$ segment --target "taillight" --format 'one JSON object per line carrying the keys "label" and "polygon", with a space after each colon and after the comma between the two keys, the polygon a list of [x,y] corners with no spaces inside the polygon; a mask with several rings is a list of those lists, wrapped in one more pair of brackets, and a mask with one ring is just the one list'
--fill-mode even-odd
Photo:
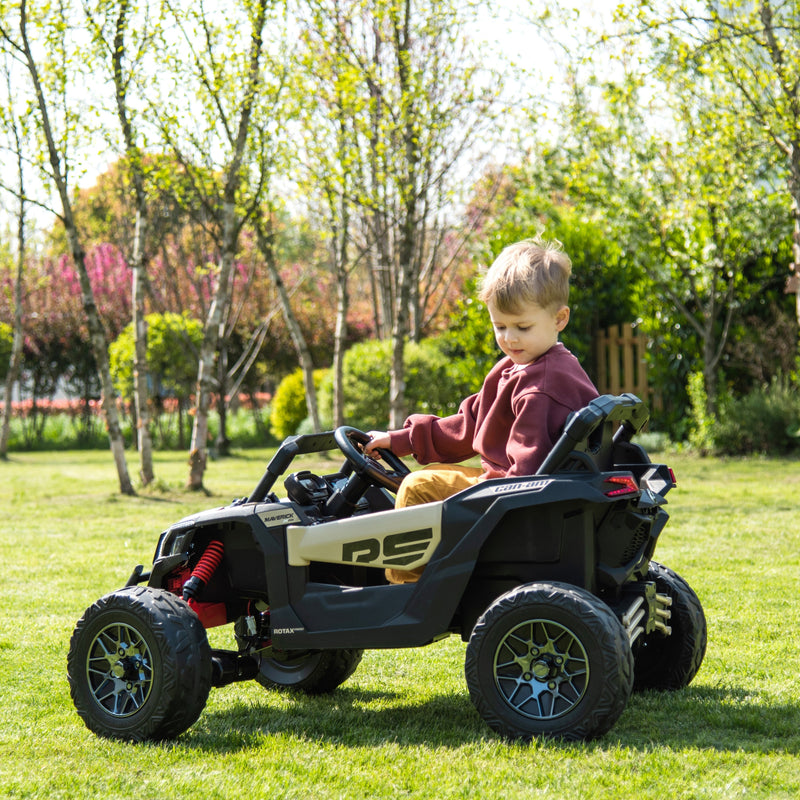
{"label": "taillight", "polygon": [[632,475],[621,475],[617,476],[611,476],[605,479],[605,484],[613,484],[617,488],[608,489],[604,492],[607,497],[616,497],[638,493],[639,488],[635,480]]}

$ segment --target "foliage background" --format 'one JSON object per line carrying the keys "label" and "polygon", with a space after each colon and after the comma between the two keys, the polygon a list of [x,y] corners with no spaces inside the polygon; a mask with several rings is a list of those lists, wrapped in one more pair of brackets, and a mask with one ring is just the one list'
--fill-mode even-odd
{"label": "foliage background", "polygon": [[[608,325],[635,323],[647,336],[653,429],[691,446],[706,419],[710,433],[701,449],[725,452],[793,452],[800,420],[791,396],[797,385],[798,328],[793,295],[784,291],[793,257],[794,173],[781,144],[798,138],[790,91],[799,68],[790,36],[798,21],[796,8],[767,2],[760,16],[738,3],[629,2],[591,8],[579,2],[552,3],[540,12],[501,3],[487,15],[471,3],[415,4],[412,22],[427,51],[413,54],[413,81],[400,86],[376,51],[381,73],[370,74],[331,33],[337,12],[387,25],[394,7],[361,0],[308,0],[273,21],[298,27],[297,52],[284,49],[287,37],[269,37],[264,66],[264,105],[257,107],[247,163],[234,204],[242,222],[229,286],[232,301],[222,326],[216,381],[234,409],[240,398],[272,395],[298,365],[297,343],[280,308],[278,284],[266,264],[271,258],[310,356],[309,369],[335,369],[338,350],[376,339],[397,341],[392,318],[401,289],[399,243],[405,234],[398,220],[419,200],[417,266],[409,290],[409,351],[434,338],[419,369],[438,376],[444,354],[450,391],[421,397],[408,377],[407,410],[451,409],[479,384],[497,353],[475,294],[476,278],[506,244],[538,233],[561,241],[573,260],[572,319],[563,339],[596,377],[594,339]],[[196,98],[175,95],[174,102],[195,103],[196,130],[181,125],[160,93],[179,77],[194,80],[191,61],[168,57],[162,46],[183,24],[191,42],[199,9],[174,7],[173,26],[147,28],[154,5],[132,8],[130,83],[146,182],[148,314],[208,319],[221,259],[220,200],[226,177],[218,146],[231,131],[222,114],[233,106],[236,82],[222,80],[243,63],[243,32],[229,23],[247,19],[248,7],[232,7],[226,19],[208,16],[210,40],[228,42],[230,57]],[[57,104],[65,162],[75,177],[74,209],[98,310],[110,342],[122,336],[131,318],[132,243],[136,217],[132,191],[133,154],[121,150],[118,132],[110,121],[102,39],[116,4],[67,4],[32,19],[31,33],[63,49],[61,66],[43,57],[45,88],[54,97],[74,95],[75,105]],[[91,418],[101,391],[89,342],[80,288],[63,220],[41,211],[29,217],[23,275],[24,357],[17,395],[32,403],[20,408],[11,447],[43,447],[55,435],[45,412],[65,395],[80,400],[82,411],[60,427],[79,446],[104,440]],[[37,127],[18,114],[24,98],[14,58],[2,63],[8,82],[0,102],[3,164],[17,147],[26,155],[29,208],[50,203]],[[4,168],[2,187],[9,224],[0,237],[0,322],[10,324],[14,317],[16,188]],[[349,397],[351,422],[383,419],[388,395],[377,373],[363,386],[354,356],[348,358],[349,391],[368,392],[371,416],[357,409],[361,397]],[[430,152],[403,146],[404,129],[369,106],[378,91],[401,102],[407,131],[425,129]],[[441,165],[461,163],[452,183],[413,184],[415,158]],[[4,51],[11,56],[17,2],[0,8]],[[197,362],[197,341],[171,344],[175,364]],[[80,47],[80,19],[104,23],[92,48]],[[756,407],[782,419],[753,436]],[[769,22],[783,57],[781,78],[764,28]],[[167,362],[154,360],[152,386],[170,382]],[[8,329],[0,331],[0,378],[7,370]],[[688,389],[694,374],[702,377],[702,411]],[[369,125],[387,135],[380,148],[369,151]],[[535,63],[514,58],[514,48],[530,55],[533,40],[542,56]],[[503,42],[501,57],[486,52],[487,34]],[[293,421],[305,419],[302,397],[287,414]],[[144,63],[165,82],[140,81]],[[260,237],[258,222],[268,225],[268,251]],[[503,11],[511,11],[508,31],[497,23]],[[190,406],[189,377],[179,392]],[[154,387],[152,401],[158,418],[162,403]],[[152,426],[167,429],[173,422],[156,418]],[[219,88],[218,103],[200,107]]]}

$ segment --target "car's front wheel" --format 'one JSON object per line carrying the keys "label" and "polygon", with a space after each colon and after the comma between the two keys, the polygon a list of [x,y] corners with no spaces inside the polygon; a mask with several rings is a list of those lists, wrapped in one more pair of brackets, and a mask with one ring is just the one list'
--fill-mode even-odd
{"label": "car's front wheel", "polygon": [[491,728],[507,738],[522,739],[541,736],[571,739],[591,739],[608,731],[624,710],[632,688],[633,664],[628,638],[622,625],[608,606],[584,589],[562,583],[537,583],[520,586],[495,600],[476,623],[467,646],[465,672],[470,696],[479,713]]}
{"label": "car's front wheel", "polygon": [[193,724],[203,710],[211,687],[212,669],[211,653],[205,630],[196,615],[183,600],[165,590],[134,586],[110,593],[90,606],[78,622],[71,638],[67,666],[71,695],[77,711],[89,729],[101,736],[135,741],[173,739]]}

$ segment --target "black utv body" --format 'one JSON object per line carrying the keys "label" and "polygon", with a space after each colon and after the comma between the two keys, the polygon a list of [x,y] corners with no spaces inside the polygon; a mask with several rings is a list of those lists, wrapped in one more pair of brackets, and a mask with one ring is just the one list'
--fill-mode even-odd
{"label": "black utv body", "polygon": [[[331,692],[354,672],[366,648],[415,648],[456,633],[466,642],[466,681],[472,701],[487,724],[504,736],[526,739],[536,735],[589,739],[606,733],[620,716],[633,689],[678,689],[690,683],[703,661],[707,627],[698,597],[680,576],[651,559],[667,518],[664,496],[675,482],[668,466],[652,463],[642,447],[631,441],[649,419],[645,405],[633,395],[602,396],[571,417],[559,441],[535,476],[488,480],[437,503],[394,510],[393,493],[408,470],[393,454],[384,450],[382,463],[366,457],[360,448],[369,438],[355,428],[285,439],[253,493],[231,505],[186,517],[161,534],[149,573],[137,566],[125,587],[96,601],[78,622],[69,647],[68,674],[74,706],[89,728],[100,735],[133,740],[177,737],[200,716],[211,687],[253,678],[267,688],[285,687],[309,693]],[[305,471],[287,474],[284,483],[287,496],[280,500],[272,489],[297,455],[340,448],[346,458],[339,473],[321,476]],[[233,622],[232,650],[211,650],[205,629]],[[388,584],[385,568],[409,569],[425,565],[418,583]]]}

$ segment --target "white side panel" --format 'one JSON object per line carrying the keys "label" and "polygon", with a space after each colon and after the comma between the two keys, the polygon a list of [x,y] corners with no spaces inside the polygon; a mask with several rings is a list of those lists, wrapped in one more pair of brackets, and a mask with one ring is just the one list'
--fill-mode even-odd
{"label": "white side panel", "polygon": [[426,564],[441,540],[442,501],[396,510],[392,510],[309,526],[288,525],[286,534],[287,538],[288,563],[293,566],[306,566],[312,561],[345,564],[356,563],[374,567],[410,569]]}

